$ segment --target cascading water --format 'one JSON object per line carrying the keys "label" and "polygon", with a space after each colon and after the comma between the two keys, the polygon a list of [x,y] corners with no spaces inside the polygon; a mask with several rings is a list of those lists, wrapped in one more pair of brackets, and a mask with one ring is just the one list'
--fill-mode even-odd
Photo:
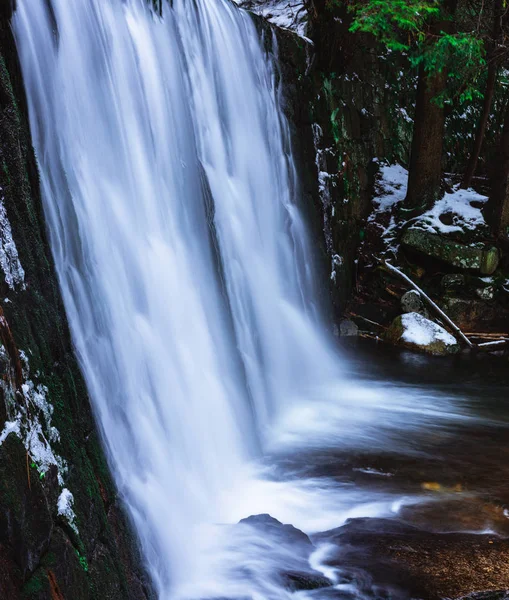
{"label": "cascading water", "polygon": [[136,526],[159,598],[174,598],[178,586],[196,574],[200,524],[230,521],[223,493],[235,485],[244,464],[258,449],[270,422],[287,402],[303,395],[312,383],[332,376],[337,367],[317,325],[308,244],[296,201],[298,189],[287,127],[280,108],[277,78],[250,17],[226,0],[178,0],[164,6],[162,19],[140,0],[19,0],[14,25],[29,103],[33,140],[40,167],[43,197],[52,248],[73,337],[117,483]]}
{"label": "cascading water", "polygon": [[[272,58],[267,56],[250,16],[226,0],[175,0],[165,3],[162,18],[143,0],[19,0],[13,23],[28,97],[33,140],[40,168],[43,199],[51,244],[72,334],[116,481],[135,527],[159,599],[224,599],[279,600],[292,597],[284,572],[326,573],[344,597],[359,598],[363,593],[340,580],[340,568],[327,564],[330,543],[308,544],[301,555],[294,539],[287,543],[252,522],[234,525],[239,519],[264,511],[311,534],[342,525],[348,517],[394,515],[403,505],[423,500],[419,491],[402,497],[394,488],[353,486],[336,467],[338,451],[349,457],[385,452],[418,455],[417,437],[470,419],[468,409],[454,397],[435,390],[377,380],[353,384],[339,368],[337,356],[325,337],[316,306],[309,244],[298,206],[298,184]],[[350,472],[379,476],[389,475],[354,461]],[[323,597],[310,592],[299,592],[299,599]]]}

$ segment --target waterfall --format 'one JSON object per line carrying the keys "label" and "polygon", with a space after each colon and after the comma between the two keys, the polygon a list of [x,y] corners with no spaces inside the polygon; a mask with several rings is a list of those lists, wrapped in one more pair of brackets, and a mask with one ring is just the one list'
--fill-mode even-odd
{"label": "waterfall", "polygon": [[201,524],[232,521],[222,499],[243,468],[265,445],[269,425],[282,411],[314,384],[336,372],[336,362],[325,341],[314,296],[312,253],[299,207],[299,188],[287,125],[281,109],[281,93],[275,61],[267,53],[250,16],[226,0],[173,0],[159,17],[143,0],[19,0],[13,23],[28,97],[33,141],[40,169],[42,194],[51,245],[73,339],[115,479],[135,526],[159,598],[175,598],[176,585],[193,577]]}

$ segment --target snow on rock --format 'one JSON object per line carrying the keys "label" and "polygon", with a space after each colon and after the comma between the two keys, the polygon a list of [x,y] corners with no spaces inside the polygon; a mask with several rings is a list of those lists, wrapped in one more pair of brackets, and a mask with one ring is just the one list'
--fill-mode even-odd
{"label": "snow on rock", "polygon": [[76,515],[72,507],[74,502],[74,496],[67,488],[63,488],[57,502],[57,510],[59,515],[66,519],[69,525],[75,532],[77,534],[79,533],[76,524]]}
{"label": "snow on rock", "polygon": [[[389,212],[398,203],[404,200],[407,189],[408,171],[400,165],[397,164],[393,165],[380,166],[380,178],[377,185],[379,195],[372,200],[375,208],[374,213]],[[371,220],[375,219],[373,214],[370,217]]]}
{"label": "snow on rock", "polygon": [[[487,226],[481,209],[488,199],[487,197],[479,194],[471,189],[456,189],[450,193],[446,193],[444,197],[436,202],[433,207],[418,218],[413,226],[432,231],[436,233],[445,234],[463,232],[467,230],[473,230]],[[447,219],[443,218],[447,215]]]}
{"label": "snow on rock", "polygon": [[[24,282],[25,274],[24,270],[20,263],[16,246],[12,236],[11,226],[9,222],[4,204],[4,197],[2,196],[0,200],[0,265],[4,273],[6,283],[8,284],[9,288],[13,290],[17,287],[24,290],[26,286]],[[3,190],[0,187],[0,192]]]}
{"label": "snow on rock", "polygon": [[407,343],[414,344],[418,346],[428,346],[437,342],[442,342],[447,346],[456,346],[457,342],[455,338],[441,326],[418,313],[414,312],[401,315],[401,321],[403,329],[401,340]]}
{"label": "snow on rock", "polygon": [[304,0],[234,0],[238,5],[263,17],[276,26],[291,30],[295,32],[302,37],[306,36],[308,21],[308,13]]}
{"label": "snow on rock", "polygon": [[483,235],[487,227],[482,211],[483,207],[488,198],[471,189],[465,190],[456,187],[452,192],[447,193],[428,210],[421,215],[409,221],[402,220],[398,217],[397,210],[398,204],[404,201],[407,190],[408,171],[399,164],[381,166],[376,188],[377,195],[373,200],[374,208],[367,221],[379,229],[387,251],[396,254],[399,248],[397,240],[399,232],[408,224],[407,231],[420,230],[433,234],[446,236],[450,234],[468,234],[466,243],[470,245],[478,237],[475,233]]}
{"label": "snow on rock", "polygon": [[[21,350],[20,355],[24,382],[19,391],[8,377],[0,379],[0,388],[2,389],[9,420],[0,434],[0,446],[11,433],[17,435],[24,445],[31,460],[35,465],[41,477],[45,476],[51,466],[56,466],[58,482],[62,487],[67,469],[66,461],[53,451],[51,444],[59,440],[60,436],[58,431],[52,424],[53,407],[47,398],[48,390],[44,385],[36,384],[30,379],[30,369],[28,359],[25,353]],[[0,345],[0,358],[4,361],[9,360],[4,348]]]}
{"label": "snow on rock", "polygon": [[[312,126],[315,153],[315,163],[317,171],[318,185],[319,196],[323,206],[323,229],[325,237],[327,251],[331,256],[335,254],[330,221],[330,215],[334,216],[334,207],[332,203],[331,187],[336,186],[336,177],[327,172],[327,154],[333,154],[333,148],[322,148],[323,135],[323,131],[319,124],[315,123]],[[334,265],[334,261],[332,271],[335,272]]]}
{"label": "snow on rock", "polygon": [[[53,408],[48,399],[48,388],[41,384],[34,383],[30,378],[30,368],[28,358],[24,352],[20,350],[19,354],[22,365],[23,382],[20,389],[16,389],[13,379],[7,376],[0,379],[0,388],[3,394],[9,419],[0,433],[0,447],[10,434],[14,434],[21,440],[31,461],[43,479],[51,466],[56,466],[58,483],[62,489],[57,504],[58,514],[65,518],[75,533],[80,535],[76,524],[76,516],[72,507],[75,498],[67,488],[63,488],[65,476],[68,470],[67,463],[52,449],[52,443],[59,441],[60,437],[59,431],[52,425]],[[8,372],[11,360],[4,347],[0,344],[0,360],[3,364],[4,369]]]}
{"label": "snow on rock", "polygon": [[18,435],[19,435],[19,422],[15,421],[7,421],[4,426],[3,430],[0,434],[0,446],[3,443],[10,433],[14,433]]}
{"label": "snow on rock", "polygon": [[393,253],[397,253],[398,245],[395,241],[398,230],[398,223],[394,214],[396,205],[403,201],[406,195],[407,188],[408,172],[405,168],[397,164],[392,165],[382,165],[380,168],[379,177],[376,188],[378,194],[373,200],[374,209],[368,219],[368,223],[376,223],[378,227],[382,227],[382,231],[381,235],[388,250]]}

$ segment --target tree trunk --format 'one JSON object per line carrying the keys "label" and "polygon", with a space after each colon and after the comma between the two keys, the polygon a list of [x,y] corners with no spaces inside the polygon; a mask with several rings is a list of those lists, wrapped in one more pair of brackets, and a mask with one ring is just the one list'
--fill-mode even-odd
{"label": "tree trunk", "polygon": [[488,45],[488,68],[487,79],[482,111],[478,125],[472,151],[470,155],[469,159],[461,187],[465,189],[470,187],[478,162],[486,130],[493,99],[498,68],[499,60],[499,47],[500,36],[502,32],[502,22],[503,6],[504,0],[495,0],[493,7],[493,24],[491,38]]}
{"label": "tree trunk", "polygon": [[486,87],[485,91],[481,116],[478,125],[472,151],[470,155],[462,183],[461,187],[465,189],[469,188],[476,170],[487,126],[492,104],[494,94],[497,72],[497,63],[493,60],[489,63]]}
{"label": "tree trunk", "polygon": [[[445,92],[447,81],[447,69],[429,73],[421,62],[419,76],[414,121],[414,127],[410,159],[408,185],[404,206],[412,215],[418,214],[432,204],[440,195],[442,168],[442,157],[445,122],[445,109],[436,99]],[[443,18],[434,24],[430,33],[439,37],[443,32],[450,33],[454,27],[454,16],[459,0],[444,0],[442,7]]]}
{"label": "tree trunk", "polygon": [[442,155],[445,118],[444,107],[439,105],[435,100],[437,96],[444,92],[447,80],[447,73],[445,69],[441,72],[427,74],[421,64],[419,75],[414,121],[414,128],[411,151],[407,195],[404,203],[406,209],[416,213],[423,210],[437,199],[440,193],[442,166]]}
{"label": "tree trunk", "polygon": [[498,239],[505,243],[509,243],[509,103],[506,109],[504,121],[504,125],[500,141],[499,151],[497,155],[497,166],[493,177],[492,190],[490,200],[488,204],[487,217],[491,224],[495,234]]}

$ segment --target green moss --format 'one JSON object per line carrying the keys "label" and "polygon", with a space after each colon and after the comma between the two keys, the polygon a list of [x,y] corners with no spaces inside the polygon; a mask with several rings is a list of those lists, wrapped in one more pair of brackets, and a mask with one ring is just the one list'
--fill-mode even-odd
{"label": "green moss", "polygon": [[47,591],[49,596],[49,584],[47,574],[44,569],[38,569],[26,583],[22,590],[22,594],[25,598],[29,598],[33,596],[41,593]]}
{"label": "green moss", "polygon": [[75,550],[77,556],[80,564],[82,568],[85,572],[89,572],[89,568],[87,558],[83,555],[77,550]]}

